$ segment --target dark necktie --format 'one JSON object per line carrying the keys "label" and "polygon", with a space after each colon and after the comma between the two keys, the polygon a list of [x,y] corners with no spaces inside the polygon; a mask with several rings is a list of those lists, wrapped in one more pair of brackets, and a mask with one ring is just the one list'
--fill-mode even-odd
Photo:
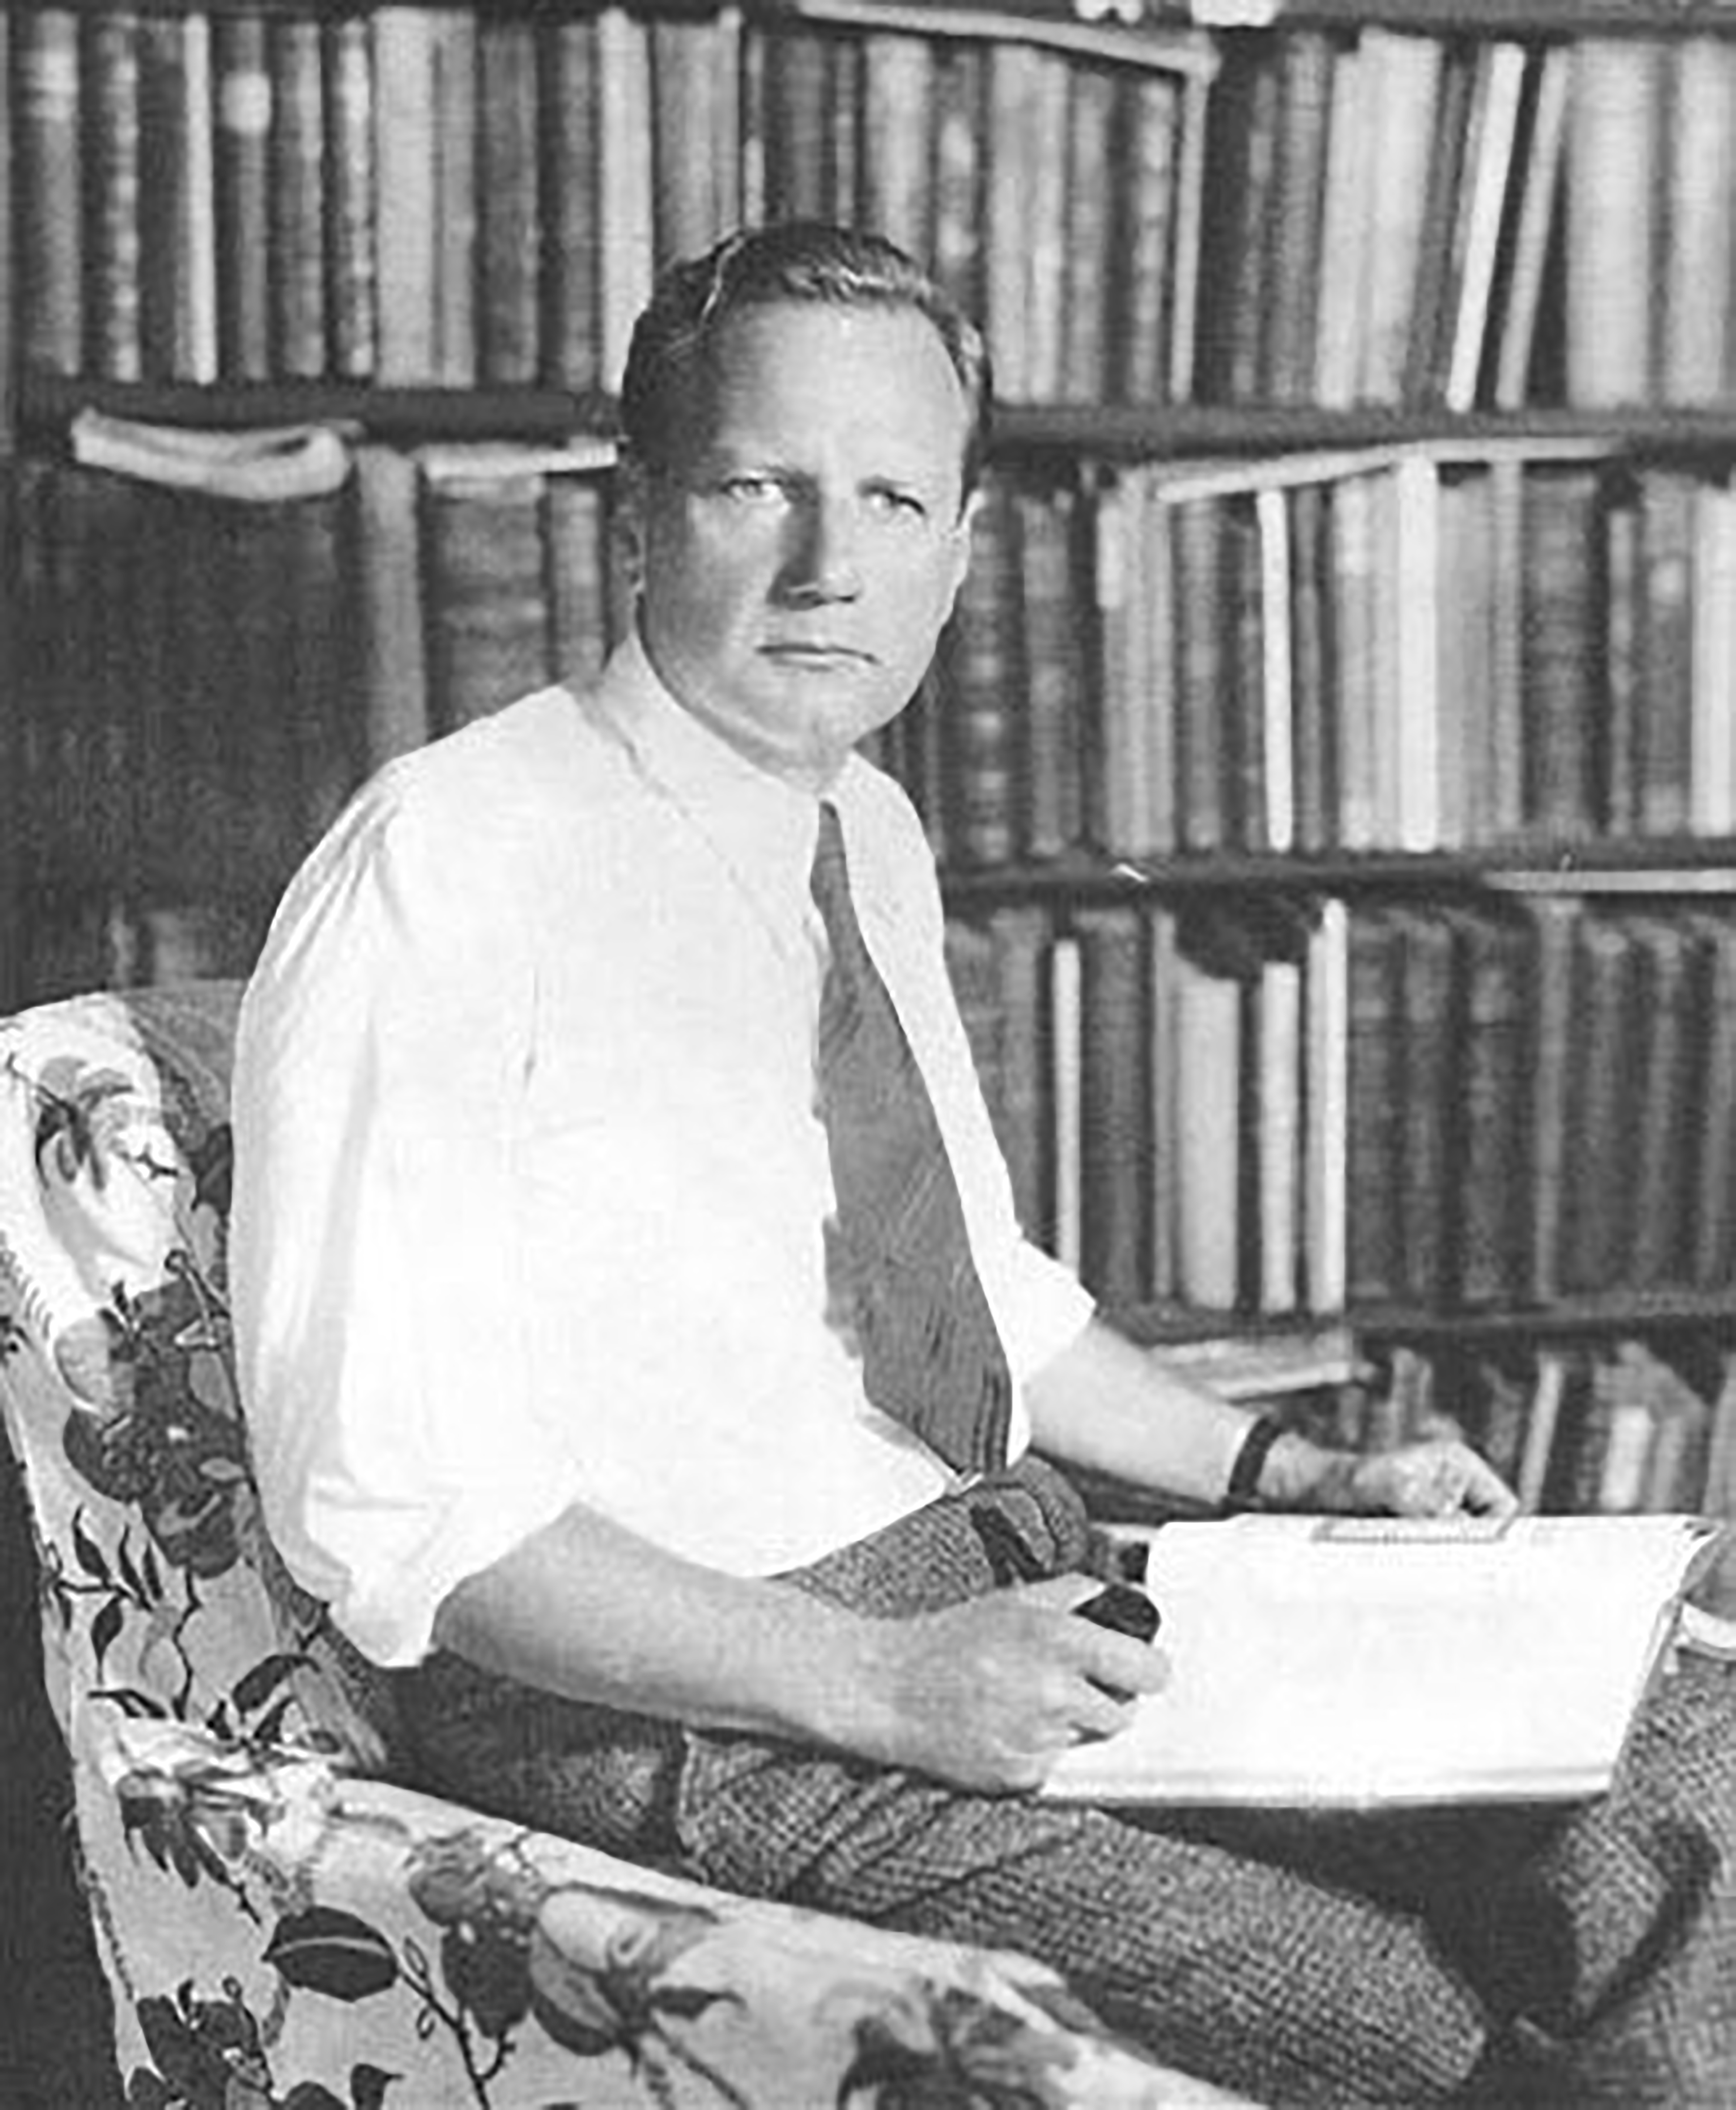
{"label": "dark necktie", "polygon": [[928,1092],[886,988],[867,950],[852,901],[845,847],[836,809],[823,803],[810,887],[826,926],[832,955],[820,1000],[818,1078],[836,1195],[838,1252],[863,1352],[865,1389],[872,1403],[909,1426],[948,1462],[962,1469],[991,1469],[1005,1463],[1012,1387],[1009,1367],[972,1257],[958,1190]]}

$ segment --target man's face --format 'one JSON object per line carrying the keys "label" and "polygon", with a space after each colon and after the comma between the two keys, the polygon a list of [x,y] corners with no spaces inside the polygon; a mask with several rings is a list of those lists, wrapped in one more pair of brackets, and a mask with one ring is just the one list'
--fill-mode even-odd
{"label": "man's face", "polygon": [[823,788],[858,739],[896,715],[922,678],[969,558],[969,521],[959,502],[969,406],[940,338],[924,317],[902,310],[789,303],[746,311],[727,324],[717,347],[716,381],[675,470],[649,478],[643,491],[643,638],[656,672],[680,704],[759,765],[809,788]]}

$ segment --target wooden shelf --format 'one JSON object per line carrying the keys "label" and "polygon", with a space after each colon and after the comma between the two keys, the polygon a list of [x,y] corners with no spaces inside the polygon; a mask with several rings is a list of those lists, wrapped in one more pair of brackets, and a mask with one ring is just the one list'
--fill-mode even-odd
{"label": "wooden shelf", "polygon": [[1077,858],[1045,864],[945,872],[942,885],[949,905],[962,908],[1012,900],[1096,901],[1242,890],[1314,893],[1486,891],[1666,895],[1736,894],[1736,840],[1675,839],[1652,843],[1617,840],[1565,848],[1543,844],[1460,853],[1344,852],[1197,853],[1141,861]]}
{"label": "wooden shelf", "polygon": [[[1512,414],[1371,408],[1333,411],[1279,406],[1013,405],[997,406],[994,448],[999,455],[1090,455],[1112,459],[1149,456],[1241,455],[1439,442],[1465,449],[1582,440],[1604,442],[1612,452],[1656,457],[1736,455],[1736,405],[1689,409],[1642,406],[1620,410],[1538,407]],[[491,439],[542,441],[615,432],[615,404],[605,395],[546,387],[410,387],[342,382],[125,382],[25,372],[18,378],[16,413],[21,433],[50,439],[83,407],[150,422],[220,430],[316,420],[344,423],[375,437],[403,443]]]}
{"label": "wooden shelf", "polygon": [[1394,1306],[1353,1309],[1343,1319],[1311,1318],[1307,1315],[1208,1311],[1154,1306],[1113,1314],[1117,1328],[1144,1344],[1181,1343],[1204,1338],[1299,1334],[1312,1328],[1325,1338],[1346,1329],[1358,1347],[1372,1350],[1403,1343],[1423,1346],[1611,1335],[1675,1329],[1725,1331],[1736,1338],[1736,1288],[1713,1292],[1679,1290],[1618,1291],[1564,1297],[1549,1305],[1449,1311]]}

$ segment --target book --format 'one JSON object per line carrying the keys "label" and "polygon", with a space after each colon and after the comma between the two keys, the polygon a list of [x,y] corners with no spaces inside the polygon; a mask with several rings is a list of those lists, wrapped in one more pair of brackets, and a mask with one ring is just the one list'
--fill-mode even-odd
{"label": "book", "polygon": [[140,365],[146,378],[210,383],[217,375],[216,270],[211,25],[206,15],[142,15],[138,39]]}
{"label": "book", "polygon": [[268,251],[273,371],[277,378],[319,379],[326,373],[326,296],[324,250],[327,206],[324,152],[325,100],[321,55],[321,25],[311,18],[272,15],[268,27],[268,61],[271,79]]}
{"label": "book", "polygon": [[1113,270],[1114,190],[1117,80],[1112,70],[1081,64],[1069,70],[1067,117],[1067,157],[1063,192],[1065,227],[1062,247],[1064,277],[1057,398],[1090,405],[1109,399],[1110,288]]}
{"label": "book", "polygon": [[1142,1700],[1127,1731],[1064,1751],[1042,1790],[1050,1799],[1186,1804],[1262,1803],[1331,1808],[1585,1799],[1608,1786],[1638,1707],[1659,1670],[1685,1596],[1714,1555],[1720,1530],[1702,1519],[1678,1515],[1468,1520],[1246,1516],[1224,1523],[1170,1523],[1149,1533],[1146,1586],[1159,1606],[1171,1676],[1163,1692]]}
{"label": "book", "polygon": [[597,476],[559,472],[546,477],[544,496],[544,521],[553,677],[578,691],[589,686],[601,673],[610,646],[609,528],[605,495]]}
{"label": "book", "polygon": [[1356,394],[1364,402],[1395,405],[1403,399],[1412,310],[1419,279],[1436,109],[1441,92],[1445,48],[1439,40],[1371,25],[1361,38],[1365,120],[1371,125],[1364,209],[1368,215],[1360,299],[1361,327]]}
{"label": "book", "polygon": [[1671,41],[1661,54],[1661,182],[1664,190],[1661,213],[1661,297],[1656,317],[1657,396],[1664,403],[1686,405],[1714,402],[1724,396],[1729,357],[1729,311],[1732,290],[1732,257],[1728,236],[1729,206],[1736,182],[1736,52],[1721,38],[1697,34]]}
{"label": "book", "polygon": [[1259,399],[1265,368],[1262,351],[1270,303],[1267,262],[1273,236],[1280,112],[1282,46],[1264,38],[1232,43],[1213,88],[1208,107],[1203,242],[1215,266],[1202,280],[1196,339],[1194,392],[1201,401],[1245,404]]}
{"label": "book", "polygon": [[948,839],[959,858],[976,866],[1009,863],[1017,847],[1018,781],[1017,717],[1024,686],[1018,516],[1013,488],[1003,473],[986,477],[972,524],[972,556],[941,647],[951,799]]}
{"label": "book", "polygon": [[1024,855],[1053,859],[1078,846],[1083,837],[1081,760],[1086,687],[1076,577],[1074,493],[1065,487],[1046,490],[1018,489],[1013,500],[1018,516],[1019,595],[1026,682],[1022,817],[1017,835]]}
{"label": "book", "polygon": [[870,32],[862,40],[862,211],[867,222],[921,262],[927,260],[931,247],[934,65],[932,43],[927,38],[892,32]]}
{"label": "book", "polygon": [[1031,393],[1027,350],[1030,337],[1028,247],[1034,200],[1034,176],[1030,147],[1041,55],[1021,41],[1005,41],[989,46],[982,324],[994,364],[998,394],[1009,403],[1028,400]]}
{"label": "book", "polygon": [[1561,1281],[1566,1289],[1587,1292],[1615,1289],[1623,1283],[1631,1252],[1636,1145],[1634,1118],[1641,1080],[1638,955],[1631,921],[1620,913],[1591,912],[1582,918],[1576,935],[1568,1061],[1565,1077],[1566,1154],[1563,1169]]}
{"label": "book", "polygon": [[75,414],[67,428],[68,450],[74,460],[155,483],[247,502],[269,503],[324,494],[340,487],[350,471],[348,428],[321,423],[224,430],[177,427],[127,419],[88,407]]}
{"label": "book", "polygon": [[1566,145],[1566,351],[1567,400],[1584,408],[1641,404],[1651,398],[1652,301],[1634,297],[1634,288],[1654,285],[1661,109],[1659,79],[1665,46],[1653,36],[1616,38],[1588,36],[1575,43]]}
{"label": "book", "polygon": [[1317,307],[1323,265],[1322,247],[1330,106],[1336,47],[1326,34],[1298,28],[1282,39],[1279,65],[1279,106],[1266,275],[1270,298],[1261,347],[1260,395],[1274,402],[1303,403],[1311,399],[1316,363]]}
{"label": "book", "polygon": [[435,327],[438,233],[436,219],[437,170],[440,146],[436,127],[436,16],[431,7],[390,0],[371,15],[375,194],[374,206],[377,305],[376,377],[385,386],[428,385],[436,380]]}
{"label": "book", "polygon": [[251,9],[216,13],[211,23],[213,116],[212,171],[218,370],[224,380],[263,381],[270,376],[269,144],[272,119],[272,89],[264,14]]}
{"label": "book", "polygon": [[1183,928],[1174,959],[1175,1128],[1176,1140],[1174,1203],[1176,1288],[1184,1302],[1208,1310],[1232,1311],[1240,1294],[1243,1216],[1240,1187],[1243,1144],[1241,1105],[1246,1044],[1243,983],[1235,965],[1221,956],[1196,918]]}
{"label": "book", "polygon": [[700,255],[710,249],[736,217],[721,179],[727,159],[734,151],[737,114],[726,92],[736,73],[738,20],[731,11],[707,20],[662,17],[650,23],[650,63],[654,127],[653,247],[658,266]]}
{"label": "book", "polygon": [[1503,40],[1480,47],[1477,56],[1478,119],[1475,148],[1465,183],[1445,315],[1445,343],[1441,397],[1448,410],[1469,412],[1477,399],[1480,378],[1486,368],[1491,337],[1492,301],[1503,219],[1512,190],[1515,150],[1529,57],[1524,45]]}
{"label": "book", "polygon": [[1082,1100],[1083,966],[1080,941],[1068,932],[1054,937],[1048,953],[1048,1037],[1049,1075],[1047,1103],[1052,1122],[1049,1144],[1053,1208],[1051,1230],[1054,1256],[1077,1274],[1085,1261],[1081,1146]]}
{"label": "book", "polygon": [[1646,464],[1639,470],[1642,689],[1637,736],[1639,817],[1644,833],[1662,836],[1686,831],[1690,815],[1693,703],[1693,538],[1696,479],[1691,471],[1660,464]]}
{"label": "book", "polygon": [[1231,645],[1234,583],[1224,523],[1225,502],[1210,497],[1181,500],[1168,508],[1174,569],[1172,599],[1176,690],[1175,776],[1179,845],[1190,849],[1219,849],[1232,840],[1226,695],[1233,694],[1226,678]]}
{"label": "book", "polygon": [[1695,1100],[1697,1118],[1690,1279],[1699,1289],[1723,1289],[1736,1279],[1736,923],[1727,912],[1703,914],[1698,923],[1707,949],[1707,977],[1701,1026],[1701,1064]]}
{"label": "book", "polygon": [[540,190],[537,32],[531,20],[483,12],[478,16],[476,164],[478,378],[483,385],[516,387],[535,380],[540,370],[540,271],[543,241]]}
{"label": "book", "polygon": [[655,177],[649,25],[620,5],[608,5],[596,16],[600,80],[599,175],[600,278],[600,380],[605,390],[619,389],[633,325],[650,299],[655,269]]}
{"label": "book", "polygon": [[1191,374],[1192,337],[1178,352],[1176,233],[1181,216],[1181,156],[1185,111],[1185,92],[1176,79],[1155,72],[1140,74],[1122,84],[1117,195],[1113,220],[1109,395],[1122,403],[1156,403],[1172,400],[1174,369],[1181,357]]}
{"label": "book", "polygon": [[1149,1047],[1145,935],[1141,911],[1131,903],[1082,906],[1072,918],[1081,963],[1080,1116],[1081,1276],[1088,1288],[1110,1309],[1135,1306],[1145,1294],[1149,1264],[1144,1219],[1149,1099],[1145,1079]]}
{"label": "book", "polygon": [[1736,716],[1731,709],[1733,684],[1736,684],[1736,487],[1723,477],[1708,475],[1695,488],[1693,523],[1692,612],[1688,774],[1689,827],[1696,834],[1715,837],[1736,833]]}
{"label": "book", "polygon": [[134,382],[142,378],[140,244],[139,14],[129,8],[111,7],[83,16],[80,54],[84,106],[83,134],[86,297],[84,364],[103,379]]}
{"label": "book", "polygon": [[1348,922],[1346,987],[1348,1181],[1347,1293],[1352,1305],[1370,1305],[1394,1299],[1401,1293],[1406,1257],[1403,1230],[1404,1116],[1402,1076],[1399,932],[1389,912],[1357,906],[1352,908]]}
{"label": "book", "polygon": [[578,15],[544,25],[539,62],[542,97],[543,259],[541,339],[544,381],[580,392],[597,387],[601,369],[601,268],[603,236],[600,217],[601,66],[596,20]]}
{"label": "book", "polygon": [[986,49],[980,42],[960,40],[941,45],[935,57],[934,100],[932,257],[935,277],[964,313],[980,316],[983,308],[982,253],[986,161]]}
{"label": "book", "polygon": [[435,160],[433,171],[435,234],[433,347],[436,379],[443,387],[471,387],[476,381],[478,339],[476,303],[478,218],[476,179],[478,110],[477,20],[473,12],[437,5],[433,28]]}
{"label": "book", "polygon": [[338,380],[372,380],[376,369],[378,259],[376,243],[375,71],[370,24],[362,17],[345,17],[324,23],[322,34],[324,74],[327,193],[325,201],[329,370]]}
{"label": "book", "polygon": [[825,218],[832,207],[826,180],[826,147],[831,114],[831,87],[827,35],[811,26],[790,20],[768,29],[755,43],[764,52],[764,210],[768,219]]}
{"label": "book", "polygon": [[1595,781],[1596,736],[1587,698],[1598,695],[1602,681],[1602,630],[1597,600],[1601,568],[1598,476],[1595,469],[1540,464],[1527,469],[1523,500],[1523,589],[1525,611],[1521,650],[1524,713],[1525,820],[1544,840],[1575,840],[1594,833],[1598,817]]}
{"label": "book", "polygon": [[1639,967],[1639,1072],[1629,1122],[1636,1128],[1634,1181],[1629,1198],[1631,1241],[1625,1281],[1637,1289],[1653,1289],[1682,1282],[1686,1274],[1688,1209],[1698,1144],[1694,1104],[1697,1045],[1703,1027],[1704,961],[1694,925],[1686,918],[1661,914],[1629,919]]}
{"label": "book", "polygon": [[1329,898],[1319,903],[1308,942],[1303,982],[1303,1233],[1304,1293],[1308,1308],[1319,1315],[1342,1311],[1346,1300],[1348,1260],[1349,912],[1343,900]]}
{"label": "book", "polygon": [[1308,851],[1323,850],[1335,840],[1338,802],[1336,724],[1332,711],[1336,648],[1330,578],[1330,487],[1324,482],[1308,482],[1280,495],[1286,505],[1289,550],[1289,674],[1291,709],[1292,797],[1294,847]]}
{"label": "book", "polygon": [[70,377],[81,369],[84,337],[84,253],[80,153],[82,85],[78,13],[70,7],[31,8],[9,16],[12,38],[13,97],[12,161],[15,188],[17,355],[25,369]]}
{"label": "book", "polygon": [[998,1101],[990,1110],[1011,1183],[1015,1212],[1026,1236],[1043,1243],[1052,1239],[1053,1217],[1044,995],[1049,922],[1041,908],[1014,905],[990,911],[987,924],[995,947],[998,975],[998,1007],[1002,1021]]}
{"label": "book", "polygon": [[434,463],[424,457],[423,508],[425,593],[428,598],[428,666],[431,727],[436,734],[451,731],[544,685],[548,675],[548,617],[541,519],[542,478],[537,467],[500,460],[465,464],[455,448]]}
{"label": "book", "polygon": [[423,604],[416,467],[411,455],[387,446],[367,442],[356,449],[354,459],[359,636],[357,661],[365,763],[369,771],[424,743],[430,734]]}
{"label": "book", "polygon": [[1400,1102],[1400,1177],[1395,1217],[1399,1237],[1398,1287],[1407,1301],[1438,1309],[1450,1297],[1456,1236],[1454,1167],[1462,1161],[1460,1112],[1462,984],[1456,926],[1448,917],[1426,908],[1400,905],[1389,911],[1397,946],[1399,1017],[1396,1086]]}
{"label": "book", "polygon": [[1500,1306],[1524,1297],[1528,1281],[1528,1184],[1532,1135],[1530,1098],[1530,998],[1536,964],[1535,931],[1527,921],[1494,909],[1464,914],[1460,923],[1463,977],[1462,1039],[1453,1054],[1459,1080],[1460,1146],[1450,1177],[1457,1190],[1457,1247],[1455,1256],[1457,1297],[1466,1306]]}

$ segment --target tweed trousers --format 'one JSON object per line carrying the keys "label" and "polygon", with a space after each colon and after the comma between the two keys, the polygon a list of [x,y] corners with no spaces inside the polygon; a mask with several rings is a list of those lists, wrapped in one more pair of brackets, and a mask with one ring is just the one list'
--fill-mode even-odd
{"label": "tweed trousers", "polygon": [[[1529,1810],[1321,1819],[1256,1811],[1140,1820],[1027,1797],[968,1795],[925,1777],[755,1736],[711,1732],[568,1702],[439,1654],[399,1678],[410,1777],[433,1791],[718,1886],[948,1939],[1020,1950],[1051,1963],[1102,2018],[1164,2061],[1276,2105],[1557,2103],[1724,2110],[1736,2103],[1736,1676],[1722,1667],[1684,1663],[1648,1703],[1611,1793],[1566,1813]],[[1059,1474],[1030,1460],[780,1580],[874,1617],[910,1617],[996,1586],[972,1507],[998,1508],[1046,1572],[1112,1572],[1113,1555]]]}

